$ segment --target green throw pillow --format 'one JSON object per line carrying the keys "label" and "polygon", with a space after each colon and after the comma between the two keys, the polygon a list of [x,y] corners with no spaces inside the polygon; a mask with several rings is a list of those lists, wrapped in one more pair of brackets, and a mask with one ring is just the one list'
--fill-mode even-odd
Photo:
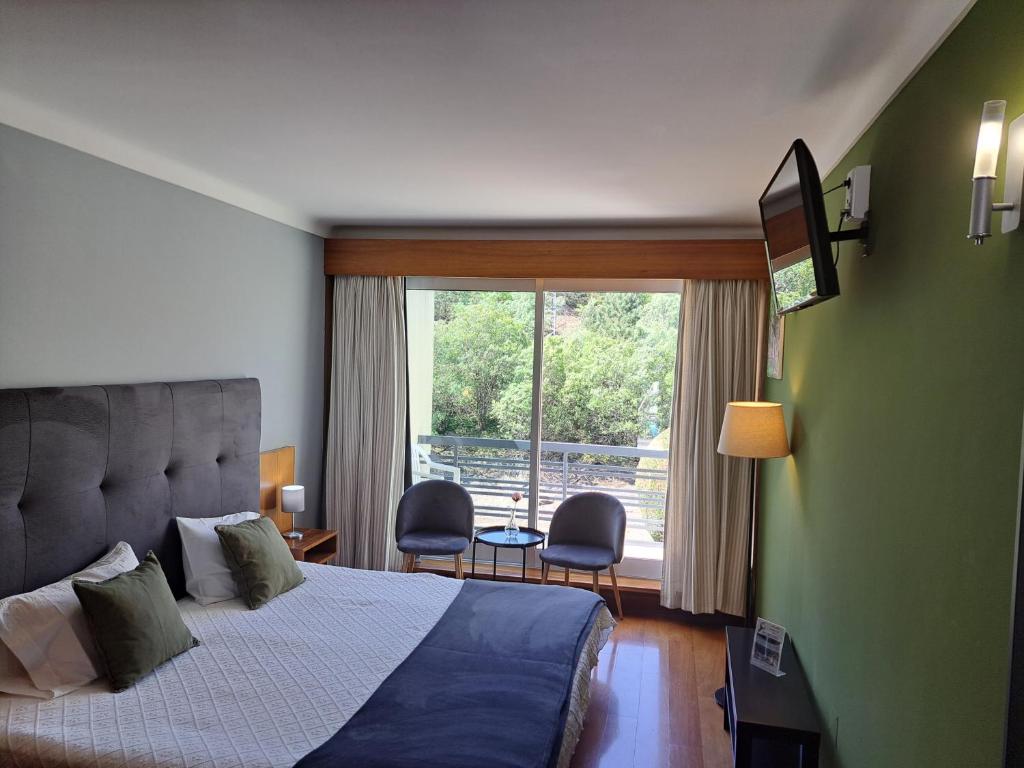
{"label": "green throw pillow", "polygon": [[239,587],[241,596],[250,609],[257,609],[275,597],[294,588],[303,582],[304,578],[275,524],[268,518],[262,517],[233,525],[217,525],[215,529],[220,539],[226,561]]}
{"label": "green throw pillow", "polygon": [[150,551],[137,568],[101,582],[73,580],[72,587],[80,602],[103,665],[114,692],[125,690],[166,661],[200,644],[184,623],[165,575],[155,554]]}

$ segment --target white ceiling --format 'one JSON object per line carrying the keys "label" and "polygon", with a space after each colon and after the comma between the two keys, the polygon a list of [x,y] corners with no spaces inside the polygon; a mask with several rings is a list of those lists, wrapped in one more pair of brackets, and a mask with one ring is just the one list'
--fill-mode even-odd
{"label": "white ceiling", "polygon": [[334,225],[667,225],[693,227],[749,227],[758,223],[756,200],[793,138],[806,139],[823,173],[830,169],[970,5],[972,0],[364,0],[348,2],[265,0],[117,1],[0,0],[0,120],[306,230],[323,233]]}

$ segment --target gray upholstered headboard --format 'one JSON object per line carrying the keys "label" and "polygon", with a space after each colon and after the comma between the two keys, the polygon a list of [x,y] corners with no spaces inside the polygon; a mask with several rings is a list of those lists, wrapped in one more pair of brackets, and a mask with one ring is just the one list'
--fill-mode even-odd
{"label": "gray upholstered headboard", "polygon": [[121,539],[131,544],[140,558],[151,548],[158,555],[175,595],[185,594],[179,535],[173,517],[208,517],[258,508],[260,424],[260,383],[254,379],[229,380],[106,386],[0,390],[0,597],[28,591],[64,577],[97,559]]}

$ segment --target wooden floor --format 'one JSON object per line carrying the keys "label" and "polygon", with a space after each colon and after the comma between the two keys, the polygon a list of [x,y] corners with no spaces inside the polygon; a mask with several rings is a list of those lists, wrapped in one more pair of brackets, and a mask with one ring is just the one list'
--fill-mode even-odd
{"label": "wooden floor", "polygon": [[713,693],[724,681],[724,629],[689,626],[661,618],[635,618],[627,615],[619,624],[602,652],[592,681],[591,699],[584,730],[570,767],[575,768],[652,768],[664,766],[692,768],[725,768],[732,764],[728,735],[723,729],[723,712],[714,702]]}

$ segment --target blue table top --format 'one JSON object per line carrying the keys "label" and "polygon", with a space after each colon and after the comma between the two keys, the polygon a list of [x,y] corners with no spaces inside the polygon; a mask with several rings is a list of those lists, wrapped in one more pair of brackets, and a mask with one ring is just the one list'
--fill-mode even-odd
{"label": "blue table top", "polygon": [[494,526],[478,530],[475,535],[475,541],[497,547],[511,547],[520,548],[536,546],[544,542],[545,534],[537,529],[520,527],[518,533],[510,537],[503,527]]}

